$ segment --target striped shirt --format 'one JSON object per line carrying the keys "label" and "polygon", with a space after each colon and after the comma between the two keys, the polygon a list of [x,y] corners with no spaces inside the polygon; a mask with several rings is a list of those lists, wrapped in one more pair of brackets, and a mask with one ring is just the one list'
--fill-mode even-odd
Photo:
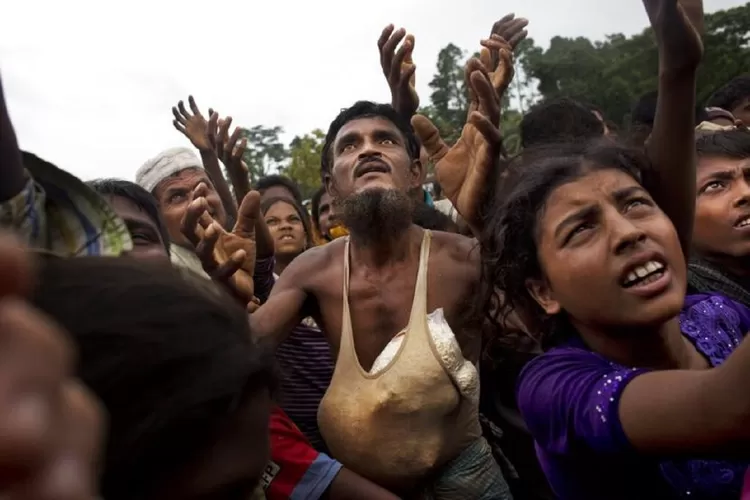
{"label": "striped shirt", "polygon": [[77,178],[49,164],[41,165],[37,163],[34,168],[34,179],[29,174],[29,180],[21,191],[10,199],[0,202],[0,227],[10,230],[32,249],[45,250],[64,256],[119,256],[122,252],[132,249],[132,240],[125,224],[114,212],[103,198]]}
{"label": "striped shirt", "polygon": [[[315,449],[325,452],[326,447],[318,428],[317,419],[318,407],[330,383],[333,374],[334,364],[328,341],[311,318],[306,318],[292,330],[291,335],[277,348],[276,357],[281,373],[281,392],[278,402],[281,407],[299,428]],[[276,278],[273,273],[274,258],[257,260],[255,270],[255,294],[262,301],[266,300]]]}

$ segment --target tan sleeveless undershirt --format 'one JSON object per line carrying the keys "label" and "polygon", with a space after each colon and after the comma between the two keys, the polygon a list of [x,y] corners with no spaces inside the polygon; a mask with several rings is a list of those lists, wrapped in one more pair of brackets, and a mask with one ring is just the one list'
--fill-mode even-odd
{"label": "tan sleeveless undershirt", "polygon": [[404,340],[398,352],[384,369],[373,375],[364,370],[360,364],[355,351],[348,298],[350,269],[348,239],[345,246],[342,333],[336,367],[329,387],[320,404],[318,415],[319,428],[333,456],[345,466],[385,487],[408,488],[420,481],[433,469],[456,457],[463,449],[480,436],[476,404],[462,398],[443,365],[432,341],[427,323],[427,278],[431,233],[424,231],[415,294]]}

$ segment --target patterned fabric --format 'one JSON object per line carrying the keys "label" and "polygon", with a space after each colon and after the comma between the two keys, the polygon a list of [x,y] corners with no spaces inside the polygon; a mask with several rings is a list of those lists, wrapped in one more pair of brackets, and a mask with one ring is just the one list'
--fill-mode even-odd
{"label": "patterned fabric", "polygon": [[720,293],[725,296],[750,308],[750,292],[748,288],[741,278],[719,271],[718,268],[707,262],[699,259],[694,259],[689,263],[688,270],[688,293]]}
{"label": "patterned fabric", "polygon": [[132,240],[125,224],[114,212],[103,198],[77,178],[32,155],[24,154],[24,162],[29,174],[29,179],[22,191],[13,197],[0,203],[0,227],[9,229],[18,235],[30,248],[49,251],[64,256],[115,256],[132,249]]}
{"label": "patterned fabric", "polygon": [[[739,498],[747,462],[716,461],[699,459],[660,460],[636,453],[623,430],[619,417],[619,403],[622,392],[630,380],[650,370],[619,365],[592,351],[580,339],[574,338],[565,345],[551,349],[528,363],[519,376],[517,395],[519,407],[526,423],[534,438],[540,463],[556,494],[561,500],[672,499],[716,499]],[[741,342],[750,325],[750,309],[719,295],[693,295],[687,297],[679,319],[683,334],[715,367],[723,363]]]}
{"label": "patterned fabric", "polygon": [[[329,343],[312,318],[305,318],[279,346],[276,352],[276,359],[281,374],[280,393],[277,398],[280,406],[298,427],[316,450],[326,452],[327,448],[319,429],[317,418],[318,407],[329,385],[333,374],[334,364],[330,351]],[[255,294],[262,301],[266,300],[277,277],[273,272],[275,260],[272,258],[257,261],[255,268]]]}
{"label": "patterned fabric", "polygon": [[444,466],[439,472],[436,480],[419,496],[424,500],[511,500],[512,496],[509,488],[496,461],[494,460],[490,446],[484,438],[479,438],[470,445],[457,457]]}

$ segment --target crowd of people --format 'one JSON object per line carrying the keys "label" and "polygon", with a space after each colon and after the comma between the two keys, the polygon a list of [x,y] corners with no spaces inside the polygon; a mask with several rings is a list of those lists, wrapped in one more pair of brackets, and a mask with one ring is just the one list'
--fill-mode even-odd
{"label": "crowd of people", "polygon": [[[594,500],[750,498],[750,400],[741,387],[750,382],[750,345],[743,342],[750,320],[750,75],[736,76],[703,103],[696,102],[696,74],[702,58],[703,5],[701,0],[642,0],[659,48],[658,89],[635,102],[629,127],[618,131],[597,107],[572,97],[543,101],[526,112],[520,127],[522,153],[507,155],[500,126],[502,99],[513,77],[513,52],[526,37],[528,20],[509,15],[496,22],[465,69],[471,107],[458,141],[446,145],[434,123],[417,113],[413,35],[387,26],[378,40],[381,66],[393,99],[386,105],[362,100],[341,111],[329,125],[321,158],[321,186],[307,211],[295,180],[272,174],[252,184],[242,157],[246,143],[231,117],[200,108],[192,96],[172,109],[173,125],[194,147],[172,147],[145,161],[133,179],[82,180],[19,148],[0,85],[0,496],[11,499],[275,499]],[[423,189],[428,165],[434,166],[441,199]]]}

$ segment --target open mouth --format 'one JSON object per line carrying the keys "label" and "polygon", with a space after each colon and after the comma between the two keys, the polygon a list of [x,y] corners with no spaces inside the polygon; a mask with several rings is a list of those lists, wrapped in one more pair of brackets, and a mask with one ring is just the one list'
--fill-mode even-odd
{"label": "open mouth", "polygon": [[664,274],[666,270],[666,266],[662,263],[655,260],[651,260],[644,264],[639,265],[630,271],[622,282],[622,286],[625,288],[629,288],[648,285],[660,279]]}
{"label": "open mouth", "polygon": [[741,218],[735,223],[734,227],[737,228],[742,228],[748,226],[750,226],[750,215],[746,215]]}
{"label": "open mouth", "polygon": [[359,178],[369,173],[389,173],[390,169],[388,165],[384,162],[380,160],[368,160],[357,165],[355,172],[355,178]]}
{"label": "open mouth", "polygon": [[278,241],[295,241],[295,240],[294,236],[290,235],[283,235],[278,238]]}

